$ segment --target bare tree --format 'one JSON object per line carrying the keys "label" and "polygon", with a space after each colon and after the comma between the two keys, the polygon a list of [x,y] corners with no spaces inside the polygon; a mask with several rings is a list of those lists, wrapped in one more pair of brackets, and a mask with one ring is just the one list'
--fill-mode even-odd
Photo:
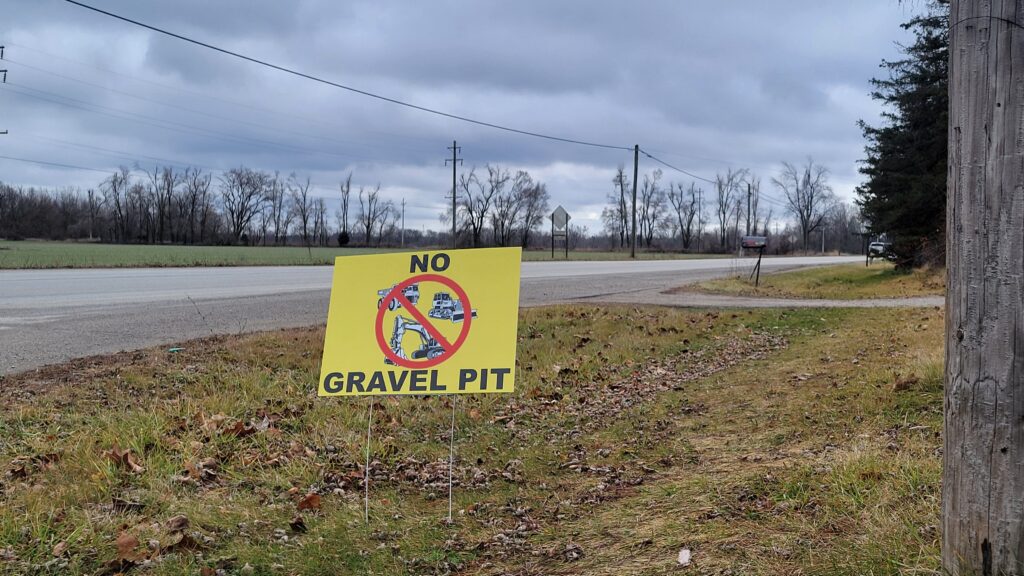
{"label": "bare tree", "polygon": [[689,250],[694,237],[694,228],[698,207],[697,189],[694,183],[690,184],[689,189],[685,192],[681,184],[670,183],[668,198],[670,204],[674,212],[683,250]]}
{"label": "bare tree", "polygon": [[828,169],[815,163],[809,158],[801,170],[787,162],[783,162],[783,169],[777,178],[773,178],[773,182],[784,194],[789,211],[794,215],[800,228],[803,250],[808,249],[810,236],[822,223],[833,201],[832,189],[828,184]]}
{"label": "bare tree", "polygon": [[173,167],[167,166],[161,168],[155,166],[152,172],[145,172],[149,180],[150,189],[149,191],[153,198],[154,218],[156,226],[155,234],[152,239],[160,243],[164,242],[169,235],[172,242],[176,240],[173,228],[172,210],[177,189],[182,180],[182,174],[174,171]]}
{"label": "bare tree", "polygon": [[619,232],[620,247],[625,247],[630,242],[631,236],[631,231],[630,212],[632,208],[632,197],[628,190],[631,184],[630,180],[626,174],[624,167],[620,165],[617,169],[616,175],[613,179],[613,183],[618,190],[618,200],[615,211],[618,222],[617,228]]}
{"label": "bare tree", "polygon": [[89,219],[88,234],[89,240],[93,239],[96,231],[96,221],[102,208],[104,203],[103,200],[98,199],[95,190],[89,189],[87,192],[87,207]]}
{"label": "bare tree", "polygon": [[267,173],[241,167],[232,169],[220,177],[220,187],[221,201],[227,223],[232,239],[237,242],[249,227],[253,219],[260,209],[266,197],[266,190],[272,178]]}
{"label": "bare tree", "polygon": [[377,246],[380,246],[386,237],[393,237],[397,227],[396,225],[401,216],[401,213],[392,201],[388,200],[381,205],[378,219]]}
{"label": "bare tree", "polygon": [[345,181],[339,184],[341,203],[337,214],[339,229],[339,244],[347,244],[349,239],[349,230],[348,232],[350,199],[352,173],[350,172]]}
{"label": "bare tree", "polygon": [[303,245],[308,248],[311,244],[311,235],[312,229],[315,224],[314,213],[315,200],[309,194],[311,184],[308,176],[304,182],[293,172],[289,177],[287,185],[290,195],[292,211],[296,219]]}
{"label": "bare tree", "polygon": [[511,185],[505,190],[500,191],[495,195],[493,209],[491,213],[491,225],[494,236],[495,244],[499,246],[509,246],[513,241],[515,227],[520,221],[520,213],[524,206],[526,191],[532,187],[533,183],[529,173],[519,169],[511,179]]}
{"label": "bare tree", "polygon": [[122,242],[127,241],[129,233],[129,222],[127,194],[131,179],[129,170],[123,166],[101,183],[101,191],[104,196],[104,202],[111,207],[115,231],[114,235],[117,241]]}
{"label": "bare tree", "polygon": [[494,199],[501,194],[511,177],[508,171],[500,167],[486,164],[487,176],[485,181],[475,175],[475,167],[468,175],[464,174],[460,175],[459,184],[460,193],[459,204],[462,219],[470,231],[474,248],[480,246],[482,236]]}
{"label": "bare tree", "polygon": [[638,211],[638,235],[641,242],[650,248],[655,233],[665,219],[666,207],[664,193],[658,184],[663,174],[660,169],[656,169],[651,175],[644,175],[643,181],[640,191]]}
{"label": "bare tree", "polygon": [[380,224],[380,220],[385,216],[389,208],[389,204],[382,201],[379,194],[380,188],[380,183],[372,190],[367,190],[361,187],[358,194],[359,208],[358,221],[363,230],[364,240],[365,245],[370,246],[372,241],[373,235],[376,229]]}
{"label": "bare tree", "polygon": [[737,170],[729,169],[725,175],[717,174],[715,179],[716,197],[716,214],[719,225],[719,244],[721,249],[725,250],[729,249],[728,239],[729,235],[728,226],[730,217],[735,209],[737,190],[738,185],[746,174],[746,170]]}
{"label": "bare tree", "polygon": [[275,173],[268,181],[266,193],[266,207],[269,223],[273,228],[273,245],[279,245],[286,241],[292,216],[288,208],[286,189],[286,184],[281,178],[279,173]]}
{"label": "bare tree", "polygon": [[550,197],[544,184],[539,182],[534,182],[523,191],[523,200],[519,225],[521,236],[521,245],[524,249],[529,246],[530,235],[542,225],[549,209],[549,203]]}

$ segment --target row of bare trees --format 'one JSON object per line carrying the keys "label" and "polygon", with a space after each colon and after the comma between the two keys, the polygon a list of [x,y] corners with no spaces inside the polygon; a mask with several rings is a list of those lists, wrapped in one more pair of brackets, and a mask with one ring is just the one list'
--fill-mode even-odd
{"label": "row of bare trees", "polygon": [[[525,170],[512,171],[497,165],[486,164],[484,172],[478,174],[476,167],[459,176],[457,190],[457,212],[455,216],[460,237],[465,238],[474,248],[487,244],[499,246],[518,245],[528,247],[532,236],[548,216],[550,196],[544,184],[536,180]],[[442,222],[451,223],[452,211],[450,207],[441,218]]]}
{"label": "row of bare trees", "polygon": [[[74,189],[48,190],[0,185],[0,237],[16,238],[93,239],[124,243],[235,244],[284,245],[297,240],[306,246],[322,246],[331,243],[336,228],[339,244],[350,242],[352,175],[340,184],[340,207],[335,213],[337,228],[331,226],[327,199],[314,193],[311,179],[293,173],[287,176],[244,167],[230,169],[217,176],[197,168],[179,169],[167,166],[150,171],[121,168],[102,181],[98,189],[82,193]],[[385,238],[393,237],[400,215],[393,202],[382,197],[378,185],[374,188],[360,187],[356,193],[355,241],[368,245],[382,243]]]}
{"label": "row of bare trees", "polygon": [[[779,210],[793,217],[800,233],[801,245],[807,250],[812,234],[820,229],[837,203],[828,182],[829,171],[809,158],[801,167],[784,161],[780,173],[770,181],[782,196],[775,200],[762,194],[761,179],[746,169],[731,169],[716,175],[708,195],[697,183],[682,184],[671,181],[666,189],[662,183],[663,174],[660,169],[643,175],[637,187],[636,212],[636,235],[639,246],[653,247],[657,238],[676,240],[683,250],[694,249],[728,251],[735,249],[741,235],[766,235]],[[620,166],[612,180],[613,188],[601,217],[606,235],[620,247],[627,247],[632,239],[633,213],[632,182]],[[701,245],[705,227],[708,222],[715,225],[715,246]],[[711,219],[704,209],[709,206]]]}

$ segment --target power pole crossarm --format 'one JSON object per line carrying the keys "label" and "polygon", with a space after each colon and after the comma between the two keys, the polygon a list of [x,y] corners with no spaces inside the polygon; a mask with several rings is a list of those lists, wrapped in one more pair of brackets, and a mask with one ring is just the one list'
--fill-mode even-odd
{"label": "power pole crossarm", "polygon": [[457,142],[453,140],[453,145],[447,148],[452,151],[452,158],[444,160],[446,165],[451,161],[452,167],[452,248],[457,248],[457,165],[462,164],[462,159],[457,156],[461,148],[457,146]]}

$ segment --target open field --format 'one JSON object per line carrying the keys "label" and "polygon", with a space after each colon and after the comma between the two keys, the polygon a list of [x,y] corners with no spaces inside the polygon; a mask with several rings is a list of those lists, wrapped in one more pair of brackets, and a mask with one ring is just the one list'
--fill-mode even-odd
{"label": "open field", "polygon": [[0,510],[0,559],[6,572],[112,573],[132,567],[135,574],[324,574],[678,574],[677,555],[684,546],[694,554],[690,574],[930,574],[938,568],[942,322],[941,310],[787,310],[710,312],[660,308],[563,306],[521,311],[517,391],[510,395],[459,397],[457,407],[454,525],[445,525],[450,398],[379,399],[374,414],[369,525],[363,525],[363,464],[369,399],[317,399],[315,392],[323,329],[300,329],[186,342],[177,353],[164,348],[92,358],[0,379],[0,457],[6,465]]}
{"label": "open field", "polygon": [[[248,266],[261,265],[329,265],[339,256],[399,251],[398,249],[314,247],[308,250],[302,247],[185,246],[177,245],[130,245],[87,243],[31,241],[0,241],[0,269],[84,268],[136,267]],[[629,251],[576,251],[569,254],[569,260],[624,260],[629,258]],[[717,256],[673,253],[643,252],[637,255],[639,259],[709,258]],[[523,259],[527,261],[552,260],[550,251],[532,250],[523,252]],[[556,260],[564,259],[563,253],[556,252]]]}
{"label": "open field", "polygon": [[910,273],[896,272],[890,263],[876,263],[867,268],[862,264],[851,264],[761,275],[760,286],[755,287],[753,281],[744,276],[710,280],[681,290],[695,290],[708,293],[741,296],[755,296],[781,298],[812,298],[845,300],[869,298],[894,298],[939,295],[945,294],[945,269],[916,270]]}

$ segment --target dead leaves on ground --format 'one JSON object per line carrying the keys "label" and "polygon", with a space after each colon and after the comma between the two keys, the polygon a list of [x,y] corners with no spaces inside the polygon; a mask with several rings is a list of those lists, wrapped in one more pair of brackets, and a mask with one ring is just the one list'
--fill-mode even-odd
{"label": "dead leaves on ground", "polygon": [[[103,574],[119,574],[166,554],[183,553],[192,553],[204,549],[209,539],[189,530],[191,521],[184,515],[175,515],[161,524],[133,526],[123,525],[114,542],[116,557],[105,564]],[[152,538],[143,546],[136,533],[144,530],[156,530],[159,537]]]}
{"label": "dead leaves on ground", "polygon": [[133,452],[129,449],[121,449],[118,442],[114,442],[112,448],[102,452],[103,457],[112,462],[120,469],[129,471],[134,474],[139,474],[145,471],[145,468],[139,463],[137,458]]}
{"label": "dead leaves on ground", "polygon": [[296,506],[299,511],[306,510],[319,510],[321,505],[321,498],[319,494],[313,493],[309,493],[297,502]]}

